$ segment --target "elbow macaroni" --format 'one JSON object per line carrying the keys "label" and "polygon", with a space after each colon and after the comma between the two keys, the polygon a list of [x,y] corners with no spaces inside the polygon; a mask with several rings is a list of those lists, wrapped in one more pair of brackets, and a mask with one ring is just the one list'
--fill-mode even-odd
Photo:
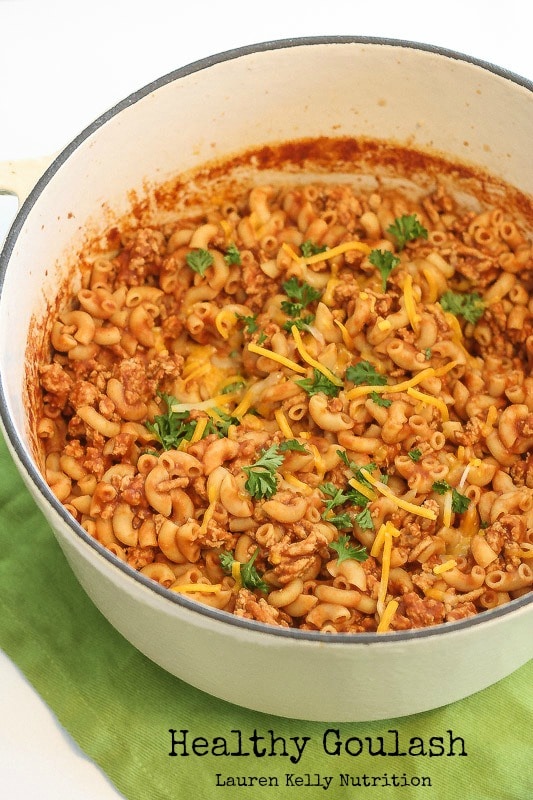
{"label": "elbow macaroni", "polygon": [[[326,180],[262,182],[259,169],[253,182],[231,180],[202,196],[205,209],[186,204],[160,224],[124,226],[119,249],[90,258],[91,271],[75,298],[51,320],[47,347],[53,352],[41,366],[41,410],[36,428],[45,456],[45,476],[53,492],[85,530],[122,561],[161,586],[218,609],[267,624],[328,632],[385,632],[434,625],[485,612],[533,590],[533,391],[532,210],[514,214],[512,203],[463,207],[447,182],[409,197],[399,182],[369,192],[356,183]],[[401,245],[390,228],[407,210],[427,231]],[[477,318],[446,300],[450,292],[459,299],[476,294],[483,309]],[[393,254],[396,262],[386,278],[372,265],[372,250]],[[275,461],[260,466],[270,452]]]}

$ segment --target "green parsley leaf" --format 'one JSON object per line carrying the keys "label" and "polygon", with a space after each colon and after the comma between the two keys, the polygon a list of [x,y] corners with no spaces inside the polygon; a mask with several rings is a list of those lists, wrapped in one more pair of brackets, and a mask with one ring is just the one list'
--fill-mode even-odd
{"label": "green parsley leaf", "polygon": [[381,396],[381,395],[374,391],[370,393],[369,397],[375,404],[381,407],[386,407],[384,408],[391,407],[392,401]]}
{"label": "green parsley leaf", "polygon": [[428,361],[430,360],[432,356],[432,352],[431,348],[427,347],[423,352],[424,352],[425,359]]}
{"label": "green parsley leaf", "polygon": [[413,462],[418,462],[422,456],[422,452],[419,448],[415,448],[411,450],[408,453],[409,459],[410,457]]}
{"label": "green parsley leaf", "polygon": [[262,452],[259,458],[254,464],[242,468],[248,477],[245,483],[245,487],[249,494],[256,499],[269,498],[277,491],[277,477],[276,470],[283,462],[283,456],[278,453],[277,445],[273,445]]}
{"label": "green parsley leaf", "polygon": [[336,515],[331,516],[323,517],[326,521],[332,524],[340,530],[345,530],[353,527],[353,520],[351,516],[348,512],[343,512]]}
{"label": "green parsley leaf", "polygon": [[300,247],[303,258],[308,258],[319,253],[325,252],[327,249],[327,245],[320,246],[309,240],[303,241]]}
{"label": "green parsley leaf", "polygon": [[379,374],[371,363],[365,360],[363,360],[354,366],[349,366],[346,371],[345,375],[346,379],[352,382],[356,385],[386,385],[387,381],[386,376]]}
{"label": "green parsley leaf", "polygon": [[434,491],[440,495],[443,495],[451,489],[449,483],[445,480],[440,480],[433,483],[432,486],[433,491]]}
{"label": "green parsley leaf", "polygon": [[280,443],[279,448],[280,452],[292,451],[299,452],[308,453],[307,449],[296,439],[289,439]]}
{"label": "green parsley leaf", "polygon": [[234,243],[231,243],[228,247],[224,256],[224,261],[229,265],[241,265],[241,257],[240,252]]}
{"label": "green parsley leaf", "polygon": [[419,238],[428,239],[428,231],[421,224],[418,220],[415,214],[410,215],[403,215],[395,220],[386,231],[395,237],[398,249],[402,251],[407,242]]}
{"label": "green parsley leaf", "polygon": [[360,545],[354,546],[349,544],[350,537],[346,535],[343,536],[340,536],[338,540],[329,544],[329,547],[337,552],[337,563],[342,563],[342,561],[349,559],[354,559],[358,561],[364,561],[369,557],[365,547]]}
{"label": "green parsley leaf", "polygon": [[464,294],[447,291],[441,297],[439,302],[443,310],[450,312],[457,316],[461,316],[469,323],[476,324],[484,313],[485,306],[481,297],[478,293]]}
{"label": "green parsley leaf", "polygon": [[469,498],[462,494],[454,488],[452,491],[452,502],[451,507],[453,512],[457,513],[461,513],[465,512],[468,508],[471,502]]}
{"label": "green parsley leaf", "polygon": [[261,345],[266,341],[267,337],[266,333],[263,331],[262,330],[257,339],[257,344],[260,345]]}
{"label": "green parsley leaf", "polygon": [[[268,592],[269,586],[263,581],[261,576],[253,564],[259,553],[259,548],[257,548],[251,558],[246,563],[241,563],[240,570],[240,575],[243,587],[253,591],[257,589],[263,592]],[[222,568],[226,573],[231,574],[233,565],[235,560],[232,554],[227,552],[223,552],[219,554],[219,560]]]}
{"label": "green parsley leaf", "polygon": [[186,263],[192,270],[203,276],[208,268],[212,265],[214,260],[213,257],[209,251],[201,248],[189,252],[186,257]]}
{"label": "green parsley leaf", "polygon": [[252,316],[246,316],[238,314],[236,316],[238,320],[244,324],[244,329],[246,333],[251,334],[258,330],[258,326],[256,320],[256,315]]}
{"label": "green parsley leaf", "polygon": [[371,264],[377,268],[380,273],[382,280],[382,287],[384,293],[387,287],[387,280],[392,270],[400,263],[400,259],[391,252],[387,250],[383,250],[373,249],[369,255],[368,258]]}
{"label": "green parsley leaf", "polygon": [[[164,450],[177,449],[183,440],[190,441],[196,428],[197,420],[191,420],[189,411],[177,412],[172,411],[172,406],[179,402],[175,397],[163,393],[159,393],[167,408],[167,412],[155,416],[153,422],[148,421],[144,424],[148,430],[162,446]],[[205,429],[202,438],[216,431],[213,423],[210,419]]]}
{"label": "green parsley leaf", "polygon": [[374,522],[371,515],[370,510],[367,506],[360,512],[355,516],[355,521],[361,529],[368,530],[374,530]]}
{"label": "green parsley leaf", "polygon": [[324,374],[315,368],[313,368],[313,377],[295,381],[296,384],[300,386],[311,396],[321,392],[331,397],[337,397],[341,388],[328,379]]}
{"label": "green parsley leaf", "polygon": [[218,419],[213,423],[220,438],[224,438],[228,436],[229,429],[231,425],[240,425],[240,421],[239,419],[228,414],[217,407],[213,407],[213,411],[216,412]]}
{"label": "green parsley leaf", "polygon": [[305,282],[301,282],[294,276],[280,285],[289,299],[301,307],[300,310],[321,297],[321,292]]}
{"label": "green parsley leaf", "polygon": [[310,314],[303,317],[288,320],[283,324],[282,328],[290,333],[292,327],[295,326],[299,330],[304,330],[308,329],[309,325],[314,321],[314,315]]}

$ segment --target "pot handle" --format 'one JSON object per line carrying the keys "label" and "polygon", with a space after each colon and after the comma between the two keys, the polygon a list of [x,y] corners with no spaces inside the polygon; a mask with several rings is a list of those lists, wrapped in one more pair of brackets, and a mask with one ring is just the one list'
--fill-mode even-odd
{"label": "pot handle", "polygon": [[5,194],[17,196],[20,206],[26,198],[44,172],[52,162],[56,155],[35,158],[0,162],[0,195]]}

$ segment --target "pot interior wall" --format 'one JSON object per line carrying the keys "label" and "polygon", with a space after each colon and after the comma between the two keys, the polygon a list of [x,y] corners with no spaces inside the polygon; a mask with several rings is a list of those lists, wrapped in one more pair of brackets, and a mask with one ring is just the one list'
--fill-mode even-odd
{"label": "pot interior wall", "polygon": [[133,191],[139,197],[152,186],[214,158],[273,141],[312,136],[367,136],[435,150],[476,164],[502,177],[525,192],[533,192],[533,174],[529,159],[529,146],[533,136],[532,93],[524,87],[467,61],[413,47],[365,42],[295,42],[261,47],[227,55],[181,70],[132,96],[87,129],[57,159],[24,206],[5,250],[10,262],[0,301],[0,338],[10,346],[2,349],[1,366],[8,410],[23,439],[28,439],[27,407],[32,405],[23,390],[27,365],[31,384],[36,361],[34,350],[27,351],[28,331],[32,328],[34,346],[39,348],[42,330],[67,276],[69,289],[76,289],[78,280],[72,268],[82,243],[129,210]]}

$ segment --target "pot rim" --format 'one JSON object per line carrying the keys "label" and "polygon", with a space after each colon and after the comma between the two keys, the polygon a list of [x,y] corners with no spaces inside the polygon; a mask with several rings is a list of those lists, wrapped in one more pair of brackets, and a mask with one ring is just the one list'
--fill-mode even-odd
{"label": "pot rim", "polygon": [[[27,477],[42,496],[45,502],[75,535],[106,560],[110,566],[165,600],[209,619],[252,633],[323,644],[364,645],[392,645],[396,643],[458,633],[480,625],[485,625],[526,610],[527,606],[533,606],[533,591],[505,604],[465,619],[433,626],[402,631],[327,634],[317,631],[283,628],[238,617],[195,601],[162,586],[138,572],[117,558],[84,530],[54,495],[22,443],[9,414],[3,379],[0,374],[0,420],[10,445],[24,469]],[[451,49],[415,41],[368,36],[327,35],[323,36],[295,37],[261,42],[231,49],[197,60],[161,76],[133,92],[100,115],[63,148],[37,182],[21,206],[6,237],[0,256],[0,291],[1,295],[10,258],[23,225],[44,189],[61,167],[86,139],[118,114],[167,84],[224,62],[259,53],[303,46],[348,44],[407,48],[470,64],[508,80],[533,92],[533,81],[489,62]]]}

